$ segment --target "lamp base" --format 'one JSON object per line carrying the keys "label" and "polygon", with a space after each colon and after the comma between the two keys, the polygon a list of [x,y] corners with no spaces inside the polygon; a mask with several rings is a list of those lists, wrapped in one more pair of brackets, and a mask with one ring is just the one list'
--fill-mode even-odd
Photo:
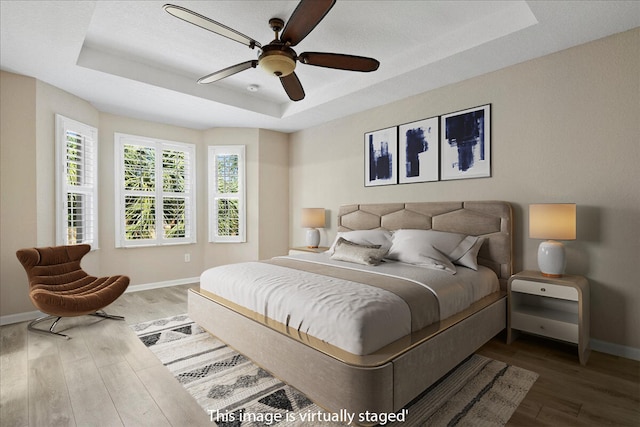
{"label": "lamp base", "polygon": [[555,278],[562,277],[566,264],[566,260],[564,246],[561,242],[550,240],[540,243],[538,251],[538,266],[543,276]]}
{"label": "lamp base", "polygon": [[563,274],[553,274],[541,272],[541,275],[545,277],[552,278],[559,278],[563,277]]}
{"label": "lamp base", "polygon": [[306,243],[308,248],[316,248],[319,246],[320,240],[320,235],[319,230],[318,230],[314,228],[311,228],[306,230]]}

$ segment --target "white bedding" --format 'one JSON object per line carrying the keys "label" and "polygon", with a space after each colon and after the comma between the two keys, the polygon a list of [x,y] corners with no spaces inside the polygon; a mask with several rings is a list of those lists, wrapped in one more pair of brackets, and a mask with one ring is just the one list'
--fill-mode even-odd
{"label": "white bedding", "polygon": [[[377,287],[256,261],[215,267],[202,273],[200,280],[200,288],[288,326],[291,332],[299,331],[331,344],[353,354],[362,355],[371,353],[411,332],[411,314],[405,301],[393,293]],[[464,267],[458,268],[455,275],[444,272],[397,262],[386,262],[377,266],[365,266],[330,259],[328,254],[301,254],[289,257],[309,262],[326,264],[408,279],[427,287],[436,295],[440,308],[440,320],[444,319],[466,308],[474,302],[499,289],[498,280],[494,272],[482,266],[477,272]]]}

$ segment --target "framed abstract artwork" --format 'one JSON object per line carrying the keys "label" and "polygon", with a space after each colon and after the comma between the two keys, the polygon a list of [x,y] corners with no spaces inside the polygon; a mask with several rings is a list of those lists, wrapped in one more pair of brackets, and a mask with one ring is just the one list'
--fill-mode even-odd
{"label": "framed abstract artwork", "polygon": [[397,127],[389,128],[366,133],[364,137],[365,159],[365,186],[375,186],[397,184]]}
{"label": "framed abstract artwork", "polygon": [[438,181],[439,177],[439,117],[434,117],[399,126],[399,159],[398,174],[400,183],[406,183]]}
{"label": "framed abstract artwork", "polygon": [[487,177],[491,176],[491,162],[490,111],[491,104],[452,113],[441,116],[440,125],[441,130],[440,155],[441,179],[446,180]]}

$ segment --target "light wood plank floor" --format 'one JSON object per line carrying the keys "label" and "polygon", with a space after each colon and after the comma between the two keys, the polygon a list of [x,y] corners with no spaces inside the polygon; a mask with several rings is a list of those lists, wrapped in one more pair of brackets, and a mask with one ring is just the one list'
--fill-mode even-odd
{"label": "light wood plank floor", "polygon": [[[23,426],[212,426],[208,416],[151,353],[142,345],[128,325],[169,316],[186,313],[186,293],[189,286],[176,286],[155,290],[127,293],[108,308],[107,312],[126,316],[125,322],[86,317],[62,320],[57,327],[74,338],[67,340],[27,332],[25,323],[0,327],[0,423],[2,427]],[[503,336],[498,336],[479,350],[480,354],[537,372],[540,376],[510,421],[509,426],[640,426],[640,362],[633,361],[593,351],[586,367],[579,365],[575,347],[523,335],[511,345],[507,345]]]}

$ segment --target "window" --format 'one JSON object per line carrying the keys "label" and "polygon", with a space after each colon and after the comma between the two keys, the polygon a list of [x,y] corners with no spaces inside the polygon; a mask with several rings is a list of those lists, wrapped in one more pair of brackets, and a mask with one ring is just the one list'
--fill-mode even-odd
{"label": "window", "polygon": [[241,145],[234,146],[210,146],[208,156],[209,210],[209,242],[246,242],[245,199],[245,146]]}
{"label": "window", "polygon": [[159,140],[123,134],[115,134],[116,182],[116,247],[128,247],[186,243],[195,243],[196,239],[195,146],[191,144]]}
{"label": "window", "polygon": [[94,250],[98,248],[97,214],[97,129],[60,115],[56,116],[56,245],[71,245],[85,243],[90,244]]}

